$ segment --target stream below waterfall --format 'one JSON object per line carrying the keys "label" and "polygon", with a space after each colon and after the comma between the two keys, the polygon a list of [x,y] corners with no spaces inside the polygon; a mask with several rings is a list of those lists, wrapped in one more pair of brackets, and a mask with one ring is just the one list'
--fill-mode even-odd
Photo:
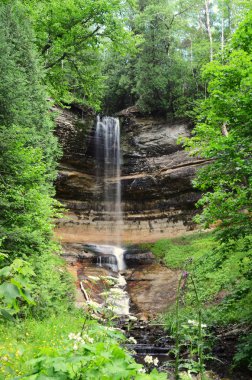
{"label": "stream below waterfall", "polygon": [[[110,306],[113,312],[118,315],[113,321],[125,334],[130,339],[125,346],[132,352],[137,362],[144,364],[144,358],[148,355],[158,359],[158,369],[169,373],[169,379],[172,380],[174,357],[172,351],[174,347],[174,341],[165,330],[165,326],[161,324],[157,318],[158,314],[164,312],[175,302],[179,271],[171,270],[158,263],[150,252],[144,252],[136,247],[125,248],[123,252],[123,269],[118,272],[118,264],[116,255],[111,255],[111,247],[99,245],[73,244],[64,244],[64,256],[68,264],[68,268],[75,278],[77,291],[77,305],[85,310],[89,303],[95,305],[95,311],[97,305]],[[237,374],[233,377],[227,375],[230,359],[228,346],[234,343],[226,337],[215,349],[215,354],[221,361],[214,361],[208,365],[215,370],[214,372],[208,371],[209,379],[218,380],[250,380],[248,376]],[[101,319],[101,323],[107,323],[105,319]],[[85,291],[86,297],[82,290],[82,286]],[[197,380],[196,376],[191,378]],[[215,373],[216,370],[221,376]]]}
{"label": "stream below waterfall", "polygon": [[85,307],[86,302],[95,303],[112,310],[117,316],[116,323],[134,343],[125,344],[129,350],[135,352],[134,357],[139,363],[144,364],[144,356],[150,355],[158,359],[159,367],[164,369],[167,361],[174,360],[170,352],[173,345],[173,340],[167,335],[162,327],[155,320],[157,312],[165,309],[163,293],[166,293],[167,302],[170,294],[165,283],[171,284],[171,276],[174,282],[174,293],[169,301],[175,297],[177,282],[177,272],[173,273],[168,269],[155,262],[150,252],[140,252],[136,253],[134,249],[124,249],[108,245],[86,244],[82,246],[89,258],[82,258],[78,263],[78,267],[76,275],[87,295],[82,294],[82,301],[79,293],[79,306]]}

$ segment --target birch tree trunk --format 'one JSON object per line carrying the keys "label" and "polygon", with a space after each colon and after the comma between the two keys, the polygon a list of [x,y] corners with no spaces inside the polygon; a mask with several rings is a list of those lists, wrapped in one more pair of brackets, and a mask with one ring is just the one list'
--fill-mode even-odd
{"label": "birch tree trunk", "polygon": [[209,0],[205,0],[205,4],[206,22],[206,26],[209,39],[210,47],[210,61],[214,60],[213,59],[213,44],[211,28],[210,20],[209,5],[210,1]]}

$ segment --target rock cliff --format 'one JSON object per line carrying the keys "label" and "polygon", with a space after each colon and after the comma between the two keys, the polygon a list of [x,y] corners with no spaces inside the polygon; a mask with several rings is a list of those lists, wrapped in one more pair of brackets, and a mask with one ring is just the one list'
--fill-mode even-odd
{"label": "rock cliff", "polygon": [[[168,121],[159,118],[145,117],[128,110],[119,114],[121,125],[121,145],[122,159],[121,172],[122,194],[122,206],[124,215],[123,242],[137,242],[152,241],[159,238],[175,236],[195,228],[192,218],[195,213],[195,203],[201,195],[192,188],[191,182],[195,174],[196,167],[205,163],[200,159],[190,157],[177,143],[178,136],[190,136],[190,131],[188,125],[184,120]],[[62,110],[58,118],[58,126],[57,133],[63,148],[63,155],[60,165],[57,183],[57,197],[65,204],[68,211],[66,217],[60,220],[57,226],[56,233],[63,242],[73,243],[78,242],[95,242],[104,243],[113,242],[114,226],[110,227],[104,217],[104,206],[102,196],[102,189],[96,184],[96,172],[94,136],[95,120],[94,116],[85,116],[69,110]]]}

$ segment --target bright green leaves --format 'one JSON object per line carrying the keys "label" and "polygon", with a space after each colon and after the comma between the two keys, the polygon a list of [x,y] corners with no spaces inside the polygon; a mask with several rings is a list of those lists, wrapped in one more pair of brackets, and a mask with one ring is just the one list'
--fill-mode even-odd
{"label": "bright green leaves", "polygon": [[155,369],[149,374],[145,374],[141,373],[142,365],[136,363],[129,353],[119,345],[120,341],[120,335],[112,337],[103,332],[103,326],[93,323],[88,326],[88,334],[93,339],[93,344],[78,344],[78,347],[72,342],[67,341],[63,342],[66,349],[58,348],[55,350],[49,350],[38,355],[38,357],[29,363],[33,373],[29,376],[23,377],[23,379],[58,379],[62,380],[67,379],[88,379],[119,380],[123,379],[127,380],[134,379],[142,380],[146,379],[153,380],[166,380],[168,376],[164,373],[160,373]]}
{"label": "bright green leaves", "polygon": [[104,92],[104,79],[101,73],[103,51],[113,49],[122,54],[134,48],[134,39],[131,32],[125,26],[125,15],[132,2],[117,0],[94,0],[54,0],[49,2],[41,0],[34,2],[25,2],[30,12],[36,34],[36,39],[39,50],[42,55],[47,74],[46,78],[49,91],[56,101],[65,103],[78,102],[97,109]]}
{"label": "bright green leaves", "polygon": [[[199,189],[205,191],[209,189],[203,196],[198,205],[203,208],[203,213],[196,219],[204,223],[206,227],[217,222],[219,228],[224,230],[223,238],[228,239],[234,237],[244,236],[251,233],[252,227],[252,192],[251,188],[252,178],[252,169],[251,154],[252,148],[251,131],[252,109],[252,47],[250,43],[245,44],[244,31],[251,28],[252,14],[251,12],[237,30],[225,58],[225,64],[215,61],[206,66],[203,73],[205,79],[209,81],[209,98],[203,101],[199,109],[198,123],[195,129],[193,138],[187,141],[187,145],[191,148],[193,153],[212,160],[211,164],[203,168],[198,174],[195,184]],[[241,43],[238,42],[241,37]]]}
{"label": "bright green leaves", "polygon": [[33,304],[34,303],[29,292],[30,288],[29,281],[31,277],[35,275],[30,265],[26,262],[20,259],[15,259],[11,265],[3,267],[0,271],[0,315],[5,319],[11,319],[13,315],[19,312],[21,303],[25,302],[29,304]]}
{"label": "bright green leaves", "polygon": [[[238,49],[251,53],[252,47],[252,16],[251,12],[248,12],[248,14],[245,20],[241,23],[239,28],[236,30],[232,39],[233,47],[236,49]],[[248,8],[249,9],[251,10],[251,2]]]}

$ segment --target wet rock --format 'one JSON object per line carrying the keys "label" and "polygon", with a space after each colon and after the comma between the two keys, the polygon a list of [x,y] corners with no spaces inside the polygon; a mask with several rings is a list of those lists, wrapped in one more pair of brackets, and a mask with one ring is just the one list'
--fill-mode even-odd
{"label": "wet rock", "polygon": [[96,256],[95,255],[93,252],[92,252],[85,249],[85,245],[80,243],[76,243],[70,244],[72,243],[66,244],[68,243],[62,245],[62,247],[63,251],[62,256],[66,258],[74,258],[77,260],[86,259],[84,258],[90,259]]}
{"label": "wet rock", "polygon": [[156,263],[152,264],[144,264],[132,269],[128,269],[126,278],[128,285],[127,289],[131,299],[135,312],[143,314],[149,318],[152,318],[159,313],[163,312],[169,308],[170,306],[174,304],[176,298],[179,274],[179,271],[173,271]]}
{"label": "wet rock", "polygon": [[155,259],[153,253],[149,252],[142,252],[136,253],[130,252],[126,252],[124,256],[127,264],[127,262],[140,262],[144,263],[149,262],[153,262]]}

